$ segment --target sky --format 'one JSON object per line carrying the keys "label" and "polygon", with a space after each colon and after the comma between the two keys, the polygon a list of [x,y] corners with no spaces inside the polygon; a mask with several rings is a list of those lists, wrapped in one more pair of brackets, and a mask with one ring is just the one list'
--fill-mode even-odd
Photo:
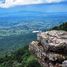
{"label": "sky", "polygon": [[0,0],[0,8],[7,8],[12,7],[18,5],[23,5],[34,4],[47,3],[56,3],[65,2],[67,0]]}

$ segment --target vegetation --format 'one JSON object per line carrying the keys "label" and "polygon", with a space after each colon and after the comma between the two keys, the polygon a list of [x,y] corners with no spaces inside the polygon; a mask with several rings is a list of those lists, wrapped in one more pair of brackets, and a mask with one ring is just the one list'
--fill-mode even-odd
{"label": "vegetation", "polygon": [[[0,57],[0,67],[41,67],[40,64],[38,63],[37,58],[35,58],[33,55],[30,54],[29,50],[28,50],[28,45],[25,46],[26,47],[20,48],[14,52],[11,52],[5,55],[4,55],[4,57]],[[21,36],[19,37],[18,35],[17,37],[14,37],[14,39],[13,39],[13,37],[7,37],[7,39],[4,38],[4,40],[2,39],[2,41],[0,41],[1,45],[3,40],[4,41],[3,44],[6,44],[6,41],[8,43],[10,42],[11,43],[10,45],[13,44],[14,46],[15,42],[18,44],[22,44],[22,42],[26,42],[25,40],[28,38],[31,40],[27,41],[27,43],[23,43],[26,44],[29,43],[29,41],[33,40],[30,38],[37,39],[34,37],[34,35],[30,34],[30,36],[29,35],[27,35],[27,38],[26,35],[25,36]],[[53,30],[64,30],[67,31],[67,22],[62,24],[63,25],[57,26],[51,29],[51,30],[53,29]],[[14,41],[14,43],[12,43],[15,38],[16,41]],[[24,38],[22,39],[22,37]],[[17,41],[16,39],[18,39]],[[19,42],[20,39],[20,42]],[[8,45],[7,48],[8,48]],[[24,40],[22,41],[22,40]],[[8,42],[8,41],[10,41]],[[25,38],[26,38],[26,39]],[[18,42],[18,43],[17,42]],[[0,50],[1,51],[1,50]]]}
{"label": "vegetation", "polygon": [[32,40],[36,40],[36,34],[28,33],[30,34],[18,35],[14,35],[10,36],[0,37],[0,56],[3,55],[8,52],[8,53],[16,50],[24,46],[29,44]]}
{"label": "vegetation", "polygon": [[11,53],[12,54],[6,55],[2,58],[1,56],[0,60],[0,67],[41,67],[39,63],[38,63],[36,58],[32,55],[30,53],[28,49],[28,46],[24,46],[26,47],[20,49],[16,51]]}
{"label": "vegetation", "polygon": [[56,26],[53,28],[51,29],[56,30],[62,30],[67,31],[67,22],[64,23],[58,26]]}

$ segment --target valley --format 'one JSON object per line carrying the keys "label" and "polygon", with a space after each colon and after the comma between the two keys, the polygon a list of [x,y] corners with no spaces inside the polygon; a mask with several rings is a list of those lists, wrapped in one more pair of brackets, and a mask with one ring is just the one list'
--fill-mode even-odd
{"label": "valley", "polygon": [[[10,18],[8,20],[10,22],[7,22],[7,17],[5,20],[0,20],[1,24],[0,22],[1,26],[0,24],[0,53],[1,55],[7,53],[11,53],[9,52],[14,51],[24,46],[29,44],[32,40],[36,40],[36,33],[32,33],[32,31],[45,31],[53,27],[61,24],[65,22],[66,21],[67,21],[66,17],[64,17],[63,16],[62,21],[61,23],[61,18],[60,17],[56,17],[52,18],[54,17],[50,18],[51,17],[47,18],[45,17],[38,19],[34,17],[32,18],[34,19],[29,18],[29,20],[22,20],[22,17],[20,20],[18,17],[17,22],[15,20],[17,19],[14,20]],[[11,22],[13,23],[8,23]]]}
{"label": "valley", "polygon": [[[25,5],[21,5],[20,2],[21,1],[22,1],[22,0],[9,0],[11,1],[7,0],[3,0],[3,1],[1,0],[0,3],[0,67],[41,67],[41,66],[38,62],[36,57],[31,54],[29,50],[29,46],[32,41],[36,41],[37,39],[37,34],[40,30],[40,32],[45,32],[49,30],[63,30],[67,31],[67,1],[65,0],[66,1],[57,2],[59,1],[55,2],[53,1],[55,0],[51,1],[53,0],[49,0],[49,2],[48,4],[48,0],[44,1],[46,0],[41,0],[45,2],[44,3],[40,3],[39,4],[40,0],[39,1],[38,4],[33,4],[33,3]],[[17,1],[18,4],[14,6],[15,5],[13,5],[15,1]],[[29,0],[25,1],[27,0],[23,0],[24,2],[28,3],[26,2]],[[32,0],[30,1],[33,2]],[[39,0],[37,0],[35,0],[37,1]],[[13,6],[11,6],[12,4]]]}

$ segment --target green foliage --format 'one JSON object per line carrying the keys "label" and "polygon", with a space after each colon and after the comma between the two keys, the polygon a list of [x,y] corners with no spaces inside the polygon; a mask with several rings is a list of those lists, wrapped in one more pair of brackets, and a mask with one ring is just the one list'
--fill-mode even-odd
{"label": "green foliage", "polygon": [[32,61],[28,63],[27,67],[41,67],[39,63],[35,60],[32,60]]}
{"label": "green foliage", "polygon": [[28,49],[28,45],[24,47],[17,50],[18,51],[13,52],[9,55],[5,55],[5,56],[0,58],[0,67],[41,67],[36,58],[32,55],[30,53]]}
{"label": "green foliage", "polygon": [[56,26],[53,28],[51,29],[56,30],[62,30],[67,31],[67,22],[64,23],[58,26]]}
{"label": "green foliage", "polygon": [[[9,53],[4,56],[4,57],[0,57],[0,67],[41,67],[40,64],[38,63],[37,58],[36,58],[34,56],[30,54],[29,50],[28,50],[28,45],[25,46],[26,47],[21,48],[14,52]],[[0,48],[2,48],[2,47],[5,48],[6,51],[8,49],[8,51],[10,52],[9,50],[10,49],[11,50],[11,48],[15,48],[18,47],[19,48],[19,46],[18,45],[20,45],[20,47],[21,47],[22,43],[23,45],[28,44],[31,41],[33,40],[36,39],[36,34],[29,33],[29,34],[24,34],[24,35],[14,35],[14,36],[2,37],[2,39],[0,39]],[[51,30],[53,29],[53,30],[64,30],[67,31],[67,22],[62,24],[63,25],[57,26],[53,28]],[[3,51],[3,49],[0,49],[0,52],[2,52],[4,54],[4,52],[2,52]],[[7,48],[4,47],[6,46]],[[11,47],[11,48],[8,47]],[[2,44],[4,44],[2,45]],[[15,46],[17,46],[15,47]],[[29,38],[29,39],[28,39]],[[8,49],[9,48],[9,49]]]}

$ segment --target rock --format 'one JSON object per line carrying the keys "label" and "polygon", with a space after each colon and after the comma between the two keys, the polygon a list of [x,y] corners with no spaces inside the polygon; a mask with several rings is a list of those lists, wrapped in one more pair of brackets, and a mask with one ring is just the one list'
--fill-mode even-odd
{"label": "rock", "polygon": [[57,46],[61,44],[62,43],[66,43],[67,45],[67,32],[63,31],[59,31],[53,30],[54,31],[41,32],[37,34],[37,40],[41,42],[42,46],[43,44],[47,45],[50,45]]}
{"label": "rock", "polygon": [[54,31],[41,32],[37,34],[37,41],[32,41],[30,45],[29,46],[29,51],[37,57],[40,64],[44,67],[64,67],[64,65],[67,67],[65,63],[67,62],[64,60],[67,60],[67,32],[66,31],[62,31],[52,30]]}
{"label": "rock", "polygon": [[62,67],[67,67],[67,60],[66,60],[62,63]]}

